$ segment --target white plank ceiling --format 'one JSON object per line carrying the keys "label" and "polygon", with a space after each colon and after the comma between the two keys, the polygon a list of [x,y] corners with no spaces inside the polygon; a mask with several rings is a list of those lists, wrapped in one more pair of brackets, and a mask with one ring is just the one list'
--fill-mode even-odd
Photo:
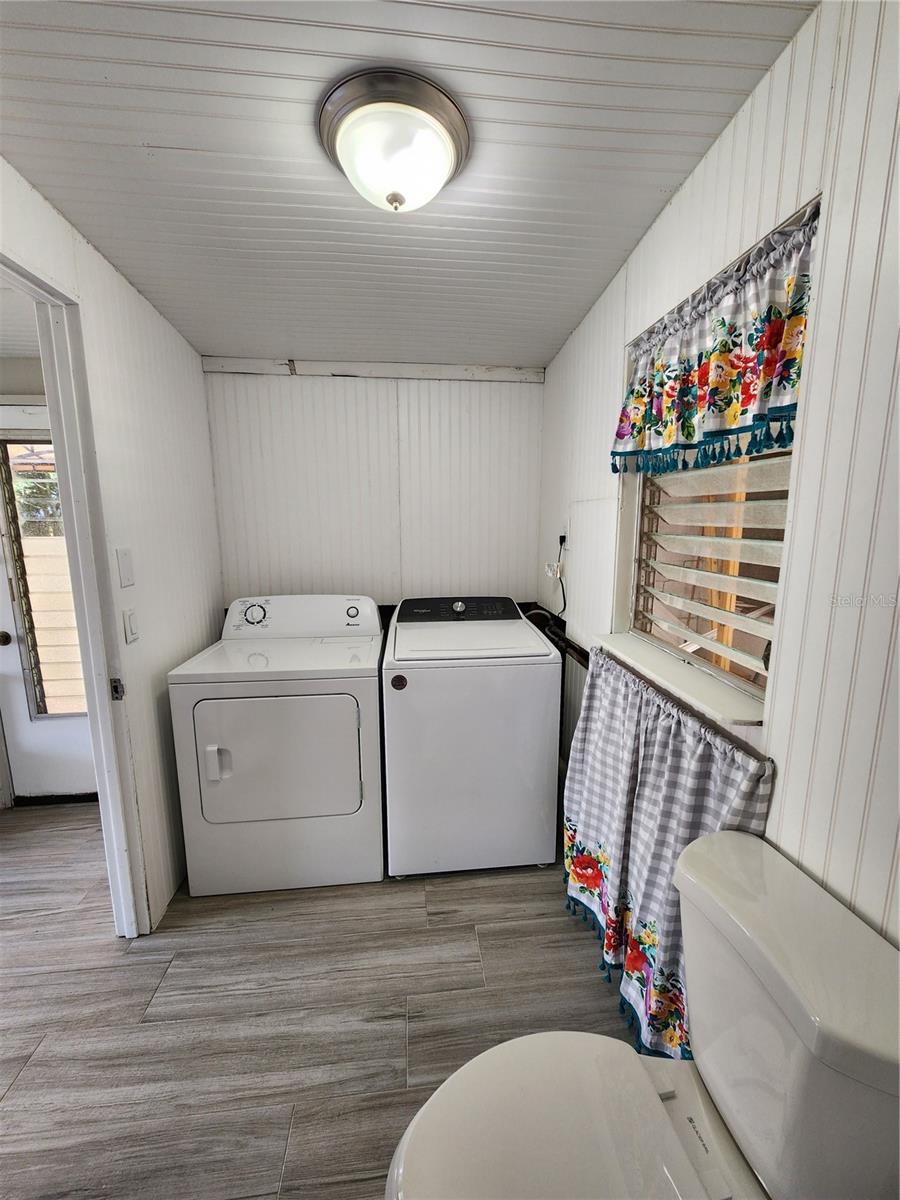
{"label": "white plank ceiling", "polygon": [[[334,0],[324,3],[56,3],[11,1],[0,5],[1,152],[206,355],[531,366],[546,365],[671,196],[815,6],[804,3],[636,0],[630,2],[446,3],[430,0]],[[455,94],[471,121],[474,143],[468,167],[433,204],[412,215],[385,214],[367,205],[322,155],[313,128],[316,102],[327,85],[353,68],[399,64],[424,72]]]}

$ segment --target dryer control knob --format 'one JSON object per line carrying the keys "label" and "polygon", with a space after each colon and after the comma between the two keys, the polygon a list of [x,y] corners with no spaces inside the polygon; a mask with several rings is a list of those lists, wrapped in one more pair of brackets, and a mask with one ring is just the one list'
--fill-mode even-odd
{"label": "dryer control knob", "polygon": [[265,620],[267,615],[266,608],[260,604],[253,604],[248,606],[244,613],[244,619],[246,623],[253,625],[261,624]]}
{"label": "dryer control knob", "polygon": [[459,600],[453,603],[452,608],[453,612],[459,614],[463,614],[466,610],[466,605],[463,601]]}

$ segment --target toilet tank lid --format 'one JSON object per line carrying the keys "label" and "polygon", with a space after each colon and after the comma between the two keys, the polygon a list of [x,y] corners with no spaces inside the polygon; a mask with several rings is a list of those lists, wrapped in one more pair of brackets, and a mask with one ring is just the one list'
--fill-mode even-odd
{"label": "toilet tank lid", "polygon": [[831,1068],[890,1095],[898,1095],[898,950],[761,838],[732,830],[697,838],[680,855],[673,880],[680,893],[705,915],[751,968],[812,1054]]}

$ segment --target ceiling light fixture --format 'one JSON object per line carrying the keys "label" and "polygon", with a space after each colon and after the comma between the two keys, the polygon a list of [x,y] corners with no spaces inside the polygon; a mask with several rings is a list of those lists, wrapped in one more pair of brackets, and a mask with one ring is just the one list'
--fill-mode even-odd
{"label": "ceiling light fixture", "polygon": [[461,169],[469,153],[469,132],[465,118],[454,100],[441,87],[422,77],[402,70],[376,70],[360,72],[344,79],[330,89],[319,106],[317,126],[323,148],[359,194],[376,207],[393,212],[410,212],[430,202]]}

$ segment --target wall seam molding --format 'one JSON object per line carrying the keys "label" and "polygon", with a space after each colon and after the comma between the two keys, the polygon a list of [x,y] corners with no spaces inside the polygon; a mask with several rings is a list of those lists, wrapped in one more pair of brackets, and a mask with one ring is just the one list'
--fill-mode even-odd
{"label": "wall seam molding", "polygon": [[204,374],[255,375],[268,375],[306,377],[449,381],[496,383],[501,382],[528,383],[544,383],[545,369],[510,366],[489,366],[474,364],[452,364],[336,361],[306,361],[291,359],[259,359],[204,356],[201,361]]}

